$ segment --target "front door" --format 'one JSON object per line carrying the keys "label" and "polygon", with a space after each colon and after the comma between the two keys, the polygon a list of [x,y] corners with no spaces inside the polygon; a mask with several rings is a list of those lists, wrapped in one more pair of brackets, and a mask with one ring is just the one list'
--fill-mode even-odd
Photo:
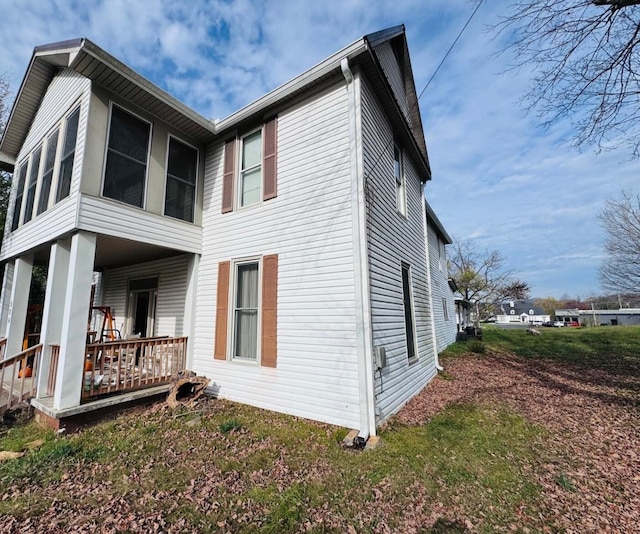
{"label": "front door", "polygon": [[148,279],[132,280],[129,283],[129,292],[127,322],[127,334],[143,337],[154,337],[154,332],[155,314],[157,291],[157,278]]}

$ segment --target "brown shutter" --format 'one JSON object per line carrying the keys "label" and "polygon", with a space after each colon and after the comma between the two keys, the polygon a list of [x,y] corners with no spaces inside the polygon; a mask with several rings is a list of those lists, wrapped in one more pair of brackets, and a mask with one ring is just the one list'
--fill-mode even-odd
{"label": "brown shutter", "polygon": [[263,201],[277,197],[277,118],[274,118],[265,124],[264,129],[264,144],[263,167]]}
{"label": "brown shutter", "polygon": [[262,300],[262,329],[261,352],[261,366],[276,367],[277,353],[277,312],[278,268],[278,254],[264,256],[263,261]]}
{"label": "brown shutter", "polygon": [[226,142],[224,152],[224,170],[223,179],[222,202],[222,213],[225,213],[233,211],[235,168],[235,139]]}
{"label": "brown shutter", "polygon": [[228,310],[229,281],[230,269],[230,261],[219,262],[218,273],[217,294],[216,317],[216,330],[215,339],[214,358],[220,360],[226,360],[227,334]]}

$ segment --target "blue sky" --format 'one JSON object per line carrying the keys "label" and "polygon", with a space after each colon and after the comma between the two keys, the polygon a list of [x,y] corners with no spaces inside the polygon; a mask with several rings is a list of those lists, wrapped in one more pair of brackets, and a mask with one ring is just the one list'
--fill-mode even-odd
{"label": "blue sky", "polygon": [[[494,55],[502,44],[486,31],[505,11],[506,2],[485,2],[420,101],[433,176],[427,187],[427,198],[452,237],[475,240],[479,248],[498,249],[505,258],[505,265],[531,284],[533,296],[586,296],[600,292],[597,271],[603,255],[603,234],[596,217],[606,199],[636,186],[640,163],[621,150],[598,154],[592,149],[579,152],[564,141],[571,137],[571,124],[561,124],[543,131],[534,116],[528,115],[519,100],[530,82],[527,69],[505,73],[510,57]],[[46,1],[0,0],[3,28],[0,34],[0,71],[17,91],[35,45],[85,36],[205,116],[220,119],[305,70],[366,33],[405,23],[417,89],[422,89],[476,5],[469,0],[344,0],[310,1],[282,0],[174,1],[156,0],[50,0]]]}

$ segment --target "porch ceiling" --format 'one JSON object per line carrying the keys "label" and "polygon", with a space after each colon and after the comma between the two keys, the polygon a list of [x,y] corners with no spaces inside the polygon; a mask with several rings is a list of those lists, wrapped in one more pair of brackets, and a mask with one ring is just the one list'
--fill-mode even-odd
{"label": "porch ceiling", "polygon": [[[125,266],[184,254],[184,251],[177,250],[108,236],[98,235],[97,237],[96,252],[94,266],[94,270],[102,270],[106,268],[112,268]],[[49,262],[50,245],[40,247],[34,251],[34,262],[37,264],[45,265]]]}

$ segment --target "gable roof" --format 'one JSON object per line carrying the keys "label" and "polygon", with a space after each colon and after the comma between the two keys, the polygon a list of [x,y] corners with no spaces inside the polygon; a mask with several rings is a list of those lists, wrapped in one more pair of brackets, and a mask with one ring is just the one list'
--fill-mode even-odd
{"label": "gable roof", "polygon": [[[391,28],[363,36],[318,64],[215,124],[190,108],[115,58],[85,37],[36,47],[14,103],[4,134],[0,142],[0,169],[12,170],[17,156],[49,84],[58,69],[70,68],[154,115],[194,139],[203,142],[214,139],[218,135],[224,136],[246,124],[276,114],[278,109],[335,77],[342,76],[343,60],[359,66],[369,81],[391,123],[394,132],[419,167],[419,174],[423,182],[431,178],[426,146],[409,58],[404,25]],[[381,48],[386,43],[391,43],[403,59],[404,67],[403,72],[408,112],[405,116],[390,83],[391,74],[383,67]]]}
{"label": "gable roof", "polygon": [[452,244],[453,241],[429,204],[425,199],[425,204],[427,217],[427,221],[434,227],[437,233],[442,239],[445,244]]}
{"label": "gable roof", "polygon": [[515,313],[512,315],[530,315],[529,311],[532,310],[534,315],[547,315],[541,307],[535,305],[529,301],[514,301],[512,307],[510,302],[500,304],[503,314],[510,315],[513,309]]}
{"label": "gable roof", "polygon": [[0,168],[11,170],[44,95],[55,73],[61,68],[70,68],[106,88],[121,95],[134,104],[148,111],[182,132],[199,141],[205,141],[214,137],[214,128],[212,123],[142,76],[109,54],[86,38],[80,38],[39,46],[35,48],[26,73],[16,97],[4,134],[0,142]]}

